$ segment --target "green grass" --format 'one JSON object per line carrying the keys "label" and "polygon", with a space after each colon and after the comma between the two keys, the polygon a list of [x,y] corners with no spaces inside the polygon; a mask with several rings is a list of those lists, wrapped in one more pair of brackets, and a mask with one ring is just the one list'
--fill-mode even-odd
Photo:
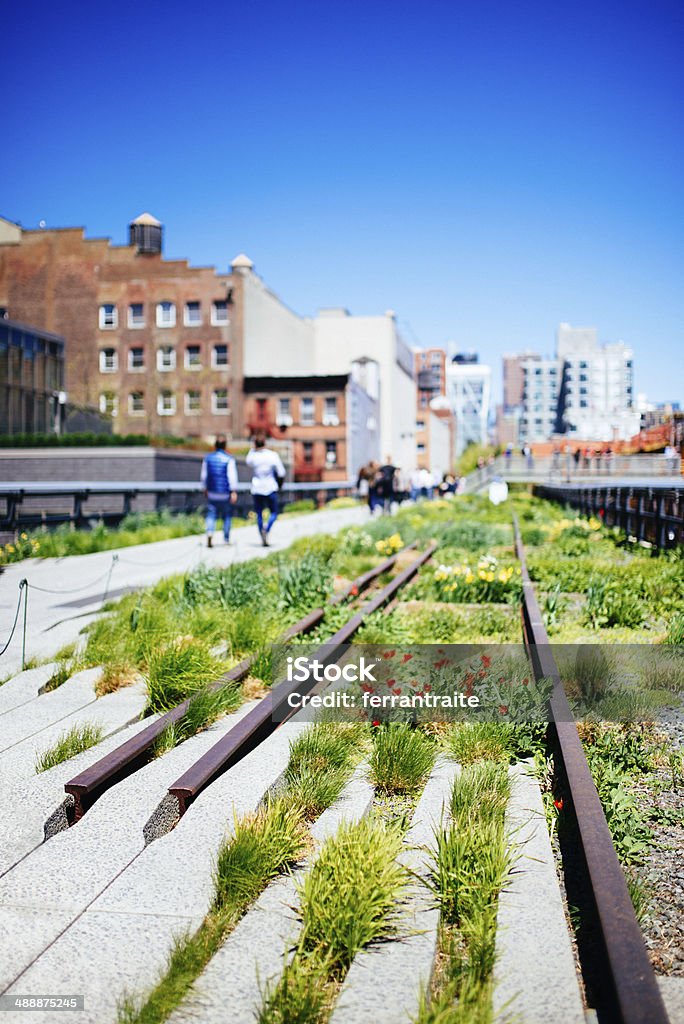
{"label": "green grass", "polygon": [[504,826],[504,814],[509,795],[509,783],[506,766],[500,763],[483,761],[466,767],[455,782],[451,803],[452,820],[443,823],[436,833],[436,852],[432,869],[431,885],[441,911],[440,936],[441,967],[433,982],[432,990],[424,996],[416,1024],[488,1024],[492,1019],[491,993],[495,951],[497,900],[511,868],[511,854],[507,847]]}
{"label": "green grass", "polygon": [[434,741],[424,733],[405,723],[389,723],[374,730],[372,751],[370,758],[370,776],[374,786],[380,793],[415,794],[423,786],[434,764],[436,753],[436,747]]}
{"label": "green grass", "polygon": [[151,650],[148,657],[148,672],[147,676],[148,696],[147,712],[163,712],[169,710],[187,697],[192,695],[217,679],[225,668],[224,662],[212,654],[204,643],[190,639],[180,638],[176,641],[160,649]]}
{"label": "green grass", "polygon": [[402,846],[402,831],[398,826],[385,824],[371,817],[356,823],[342,825],[336,835],[325,843],[312,867],[299,885],[301,929],[293,960],[286,966],[278,983],[267,987],[258,1019],[259,1024],[321,1024],[327,1018],[337,987],[343,979],[357,953],[373,943],[390,937],[395,933],[399,918],[399,901],[409,878],[408,871],[396,861]]}
{"label": "green grass", "polygon": [[[232,835],[224,841],[218,851],[214,874],[214,899],[212,908],[197,932],[180,938],[173,949],[162,977],[147,995],[137,999],[129,997],[120,1005],[119,1024],[162,1024],[187,995],[193,983],[248,908],[270,882],[294,864],[310,849],[311,841],[306,822],[310,807],[301,799],[300,782],[302,775],[329,770],[336,773],[337,783],[343,784],[351,771],[363,742],[365,729],[352,725],[315,725],[292,743],[284,793],[266,801],[258,812],[235,821]],[[323,801],[323,795],[319,792],[316,799]]]}
{"label": "green grass", "polygon": [[139,1001],[129,996],[121,1003],[118,1019],[120,1024],[161,1024],[180,1004],[194,982],[250,904],[273,878],[297,861],[307,847],[308,835],[303,819],[286,801],[280,799],[269,802],[257,813],[235,822],[234,834],[222,844],[218,854],[215,872],[215,892],[214,905],[199,930],[178,940],[170,956],[163,976],[147,997]]}
{"label": "green grass", "polygon": [[289,761],[285,776],[288,798],[294,806],[299,808],[307,820],[313,820],[339,796],[364,745],[367,733],[364,727],[350,724],[323,723],[314,725],[291,743]]}
{"label": "green grass", "polygon": [[156,740],[154,746],[154,756],[160,756],[209,726],[223,715],[236,709],[241,702],[241,688],[239,684],[228,683],[214,690],[208,689],[201,690],[191,697],[187,710],[179,720],[166,727]]}
{"label": "green grass", "polygon": [[54,745],[40,754],[35,763],[35,771],[38,773],[46,771],[59,764],[96,745],[103,738],[103,730],[101,725],[85,724],[75,726],[68,731],[61,734]]}

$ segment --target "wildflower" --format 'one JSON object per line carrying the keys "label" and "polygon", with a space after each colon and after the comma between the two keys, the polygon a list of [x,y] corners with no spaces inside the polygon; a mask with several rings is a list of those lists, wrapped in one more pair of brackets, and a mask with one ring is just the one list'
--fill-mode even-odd
{"label": "wildflower", "polygon": [[395,679],[389,679],[391,680],[387,680],[386,684],[388,688],[392,688],[395,685],[396,681]]}
{"label": "wildflower", "polygon": [[392,690],[393,694],[398,695],[399,695],[403,692],[402,691],[400,687],[397,687]]}
{"label": "wildflower", "polygon": [[359,592],[359,590],[358,586],[354,585],[355,586],[352,586],[349,592],[351,596],[357,596]]}
{"label": "wildflower", "polygon": [[563,797],[554,799],[554,807],[559,811],[563,809]]}
{"label": "wildflower", "polygon": [[402,663],[406,663],[413,658],[413,654],[409,653],[406,653],[402,658]]}
{"label": "wildflower", "polygon": [[525,686],[529,685],[529,678],[526,678],[522,680],[522,685]]}
{"label": "wildflower", "polygon": [[434,667],[438,669],[444,668],[449,662],[449,658],[443,658],[438,661],[434,663]]}
{"label": "wildflower", "polygon": [[499,708],[499,714],[504,715],[508,713],[508,706],[506,705],[500,705]]}
{"label": "wildflower", "polygon": [[466,575],[465,580],[466,584],[471,584],[474,580],[474,576],[472,572],[470,572]]}
{"label": "wildflower", "polygon": [[380,721],[376,719],[375,718],[372,722],[372,727],[376,728],[380,726]]}
{"label": "wildflower", "polygon": [[482,664],[485,668],[489,668],[491,664],[491,657],[487,655],[483,654],[480,659]]}
{"label": "wildflower", "polygon": [[383,653],[383,658],[387,660],[392,658],[396,655],[396,650],[392,650]]}

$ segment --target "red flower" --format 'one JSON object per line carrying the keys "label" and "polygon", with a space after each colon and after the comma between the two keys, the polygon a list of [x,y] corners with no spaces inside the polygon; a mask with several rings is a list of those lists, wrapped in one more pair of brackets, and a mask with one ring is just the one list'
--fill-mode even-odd
{"label": "red flower", "polygon": [[375,718],[372,722],[372,727],[379,727],[380,725],[380,721],[376,719]]}
{"label": "red flower", "polygon": [[423,687],[425,693],[426,693],[431,691],[431,686],[429,685],[425,685],[424,688]]}
{"label": "red flower", "polygon": [[486,678],[487,674],[486,670],[484,669],[480,669],[477,674],[478,678],[482,679]]}
{"label": "red flower", "polygon": [[507,714],[508,710],[508,706],[504,705],[500,705],[499,708],[499,712],[502,716],[503,715]]}
{"label": "red flower", "polygon": [[394,685],[396,681],[395,679],[389,679],[391,680],[387,680],[386,684],[388,688],[392,688]]}
{"label": "red flower", "polygon": [[554,799],[554,807],[559,811],[563,809],[563,798],[556,798],[558,799]]}
{"label": "red flower", "polygon": [[364,683],[362,683],[360,688],[364,692],[373,693],[375,692],[373,687],[368,684]]}
{"label": "red flower", "polygon": [[434,663],[434,667],[438,669],[442,669],[444,667],[449,663],[449,659],[443,658],[438,661]]}
{"label": "red flower", "polygon": [[605,515],[605,511],[604,508],[599,508],[598,513],[600,517],[603,517]]}
{"label": "red flower", "polygon": [[401,688],[399,686],[391,691],[396,695],[400,695],[402,692]]}
{"label": "red flower", "polygon": [[390,651],[383,653],[383,658],[385,659],[389,659],[394,657],[396,653],[395,649]]}
{"label": "red flower", "polygon": [[491,664],[491,657],[484,654],[483,654],[480,659],[484,668],[489,668]]}
{"label": "red flower", "polygon": [[476,676],[472,673],[467,673],[464,677],[464,681],[467,686],[470,686],[473,681],[474,681],[475,677]]}
{"label": "red flower", "polygon": [[522,680],[522,685],[525,686],[529,685],[529,678],[526,678]]}
{"label": "red flower", "polygon": [[402,663],[406,663],[407,662],[413,658],[413,654],[407,653],[403,655],[402,662]]}
{"label": "red flower", "polygon": [[350,588],[349,594],[352,596],[357,596],[359,592],[359,590],[358,586],[354,585]]}

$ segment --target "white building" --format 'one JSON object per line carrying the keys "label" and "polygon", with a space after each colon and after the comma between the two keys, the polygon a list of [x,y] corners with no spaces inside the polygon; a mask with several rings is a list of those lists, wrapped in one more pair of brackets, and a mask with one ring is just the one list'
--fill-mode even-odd
{"label": "white building", "polygon": [[477,363],[477,355],[456,355],[447,366],[447,396],[454,414],[456,427],[455,453],[458,457],[470,443],[475,443],[484,445],[488,444],[488,426],[490,407],[491,377],[491,367]]}
{"label": "white building", "polygon": [[367,359],[375,360],[379,366],[380,380],[380,441],[383,460],[388,454],[395,465],[408,472],[415,464],[416,429],[415,416],[417,396],[412,353],[398,331],[395,314],[391,311],[379,316],[352,316],[344,308],[321,309],[313,321],[315,340],[315,374],[333,374],[347,372],[352,361]]}
{"label": "white building", "polygon": [[559,384],[561,377],[561,370],[558,360],[535,356],[522,361],[523,381],[523,395],[522,408],[519,423],[519,439],[521,444],[548,440],[557,430]]}
{"label": "white building", "polygon": [[520,443],[550,440],[554,435],[558,438],[609,442],[621,439],[627,440],[638,432],[640,416],[635,401],[633,375],[633,352],[622,342],[599,346],[596,327],[574,327],[562,322],[557,329],[555,358],[522,360],[524,383],[520,430]]}

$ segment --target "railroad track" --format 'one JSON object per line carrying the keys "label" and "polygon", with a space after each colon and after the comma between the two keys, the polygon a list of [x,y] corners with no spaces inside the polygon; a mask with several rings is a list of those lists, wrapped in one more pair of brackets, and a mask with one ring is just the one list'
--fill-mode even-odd
{"label": "railroad track", "polygon": [[[526,565],[524,547],[515,521],[515,543],[523,580],[521,612],[524,641],[535,678],[553,681],[550,733],[568,809],[576,820],[585,879],[595,910],[600,943],[591,950],[601,967],[593,963],[591,974],[600,981],[593,993],[600,1020],[632,1024],[667,1024],[668,1018],[632,906],[625,879],[566,698]],[[296,711],[288,709],[288,699],[293,693],[308,694],[324,684],[278,681],[265,697],[230,717],[229,728],[196,759],[186,763],[176,779],[167,784],[162,800],[172,804],[171,828],[179,823],[193,803],[223,788],[227,793],[252,785],[249,798],[259,804],[261,790],[267,790],[281,772],[286,742],[278,740],[278,722],[293,720]],[[67,807],[64,825],[87,822],[105,795],[130,782],[152,762],[155,742],[168,726],[177,722],[188,708],[188,700],[155,720],[66,783]],[[336,661],[370,614],[392,606],[402,590],[432,557],[437,547],[433,542],[381,586],[379,579],[396,568],[398,558],[406,559],[406,549],[358,578],[329,603],[355,602],[358,608],[343,626],[315,652],[324,663]],[[30,955],[19,974],[5,975],[0,990],[15,989],[24,975],[30,981],[32,965],[45,953],[46,959],[74,922],[49,930],[49,941]],[[313,610],[283,633],[283,641],[305,636],[324,621],[326,607]],[[256,786],[250,774],[263,746],[278,751],[272,774]],[[234,685],[248,676],[254,657],[245,659],[214,683],[213,688]],[[80,910],[97,907],[109,884],[104,873]],[[140,849],[130,859],[110,871],[113,879],[129,866],[135,871]],[[163,846],[159,843],[157,860],[165,864]],[[191,926],[197,923],[196,915],[187,918]]]}

